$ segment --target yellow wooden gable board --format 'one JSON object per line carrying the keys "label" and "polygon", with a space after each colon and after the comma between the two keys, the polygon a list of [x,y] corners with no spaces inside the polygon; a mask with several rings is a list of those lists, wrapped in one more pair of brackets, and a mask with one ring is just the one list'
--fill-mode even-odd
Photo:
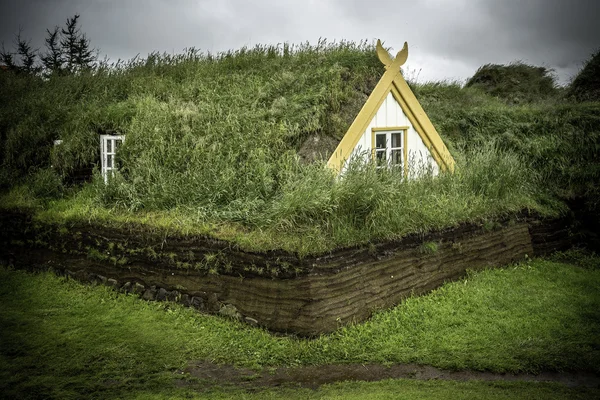
{"label": "yellow wooden gable board", "polygon": [[382,46],[378,39],[377,46],[377,53],[380,60],[385,66],[385,72],[328,161],[328,166],[340,173],[345,162],[350,156],[355,147],[387,96],[391,92],[394,97],[437,163],[441,170],[454,171],[455,162],[441,138],[401,74],[400,67],[406,62],[408,55],[408,46],[405,41],[403,48],[393,60],[389,54]]}

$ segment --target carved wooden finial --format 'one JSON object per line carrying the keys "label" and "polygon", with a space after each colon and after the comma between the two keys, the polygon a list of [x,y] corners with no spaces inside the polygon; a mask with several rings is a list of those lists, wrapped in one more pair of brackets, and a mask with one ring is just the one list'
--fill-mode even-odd
{"label": "carved wooden finial", "polygon": [[403,65],[406,61],[408,56],[408,45],[405,41],[403,48],[397,54],[395,60],[391,57],[387,50],[384,49],[382,45],[380,40],[378,39],[376,49],[379,60],[388,68],[394,63],[399,67]]}

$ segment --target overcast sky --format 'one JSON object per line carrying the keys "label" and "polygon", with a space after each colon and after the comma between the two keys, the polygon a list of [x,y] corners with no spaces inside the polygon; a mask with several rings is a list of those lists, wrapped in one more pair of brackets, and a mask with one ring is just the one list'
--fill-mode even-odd
{"label": "overcast sky", "polygon": [[561,83],[567,83],[592,53],[600,47],[600,0],[302,0],[18,0],[14,1],[0,0],[0,40],[10,49],[15,35],[21,27],[23,37],[32,40],[33,47],[42,48],[46,29],[64,25],[67,18],[77,13],[81,15],[80,25],[102,58],[106,55],[112,60],[133,58],[137,53],[144,57],[151,51],[179,53],[185,48],[193,47],[213,53],[258,44],[315,42],[321,37],[330,40],[374,40],[378,38],[397,51],[406,40],[409,44],[409,58],[404,68],[406,76],[420,82],[446,79],[463,81],[474,74],[478,67],[486,63],[509,63],[517,60],[554,69]]}

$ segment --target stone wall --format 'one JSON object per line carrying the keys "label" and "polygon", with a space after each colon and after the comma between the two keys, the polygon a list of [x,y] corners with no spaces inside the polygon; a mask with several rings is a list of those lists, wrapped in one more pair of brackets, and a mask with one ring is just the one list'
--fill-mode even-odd
{"label": "stone wall", "polygon": [[311,336],[333,331],[341,325],[366,320],[374,311],[396,305],[412,293],[421,294],[436,288],[445,282],[462,277],[467,271],[510,264],[531,256],[544,254],[569,247],[571,243],[567,222],[558,220],[544,222],[528,217],[523,217],[486,224],[469,224],[425,235],[413,235],[400,240],[338,250],[323,255],[303,258],[283,252],[255,253],[245,252],[218,241],[207,238],[155,237],[94,226],[51,227],[34,223],[25,213],[0,214],[2,249],[0,255],[4,262],[30,267],[49,268],[76,279],[109,285],[118,290],[136,293],[146,300],[172,300],[208,312],[222,314],[276,331]]}

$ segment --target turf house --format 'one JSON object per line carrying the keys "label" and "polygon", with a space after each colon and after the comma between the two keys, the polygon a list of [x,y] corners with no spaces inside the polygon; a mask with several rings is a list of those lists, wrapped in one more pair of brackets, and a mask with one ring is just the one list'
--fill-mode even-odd
{"label": "turf house", "polygon": [[[406,43],[394,61],[378,40],[377,47],[377,55],[387,70],[378,83],[328,161],[328,167],[343,173],[344,165],[354,156],[367,155],[366,162],[371,158],[381,167],[385,164],[391,167],[400,167],[406,176],[415,176],[428,171],[437,176],[439,169],[453,171],[455,162],[429,119],[401,74],[400,68],[406,61],[408,54],[408,47]],[[124,135],[104,134],[100,136],[101,166],[102,175],[106,181],[110,171],[115,169],[116,148],[124,141]]]}
{"label": "turf house", "polygon": [[383,75],[345,135],[329,159],[328,164],[331,168],[343,172],[344,166],[352,157],[362,154],[372,158],[380,165],[397,166],[403,169],[405,176],[414,176],[427,171],[437,175],[439,169],[453,171],[455,162],[429,119],[400,72],[400,67],[406,62],[408,55],[408,46],[406,42],[394,61],[378,40],[377,45],[377,53],[380,61],[384,64],[386,71]]}
{"label": "turf house", "polygon": [[[408,55],[408,46],[406,42],[394,61],[378,40],[377,45],[377,53],[387,72],[382,76],[351,125],[331,155],[327,163],[329,167],[338,172],[343,172],[346,164],[354,157],[363,157],[367,162],[372,160],[376,162],[379,168],[386,167],[400,167],[405,177],[415,177],[424,173],[438,174],[439,169],[453,171],[455,162],[436,130],[401,74],[400,67],[406,62]],[[101,173],[106,183],[110,172],[116,169],[116,149],[124,141],[124,135],[112,134],[101,134],[100,139]]]}
{"label": "turf house", "polygon": [[[0,76],[0,89],[7,99],[0,104],[0,262],[35,269],[50,269],[74,279],[106,285],[153,302],[167,300],[281,332],[313,337],[368,318],[376,311],[396,305],[408,296],[425,293],[472,270],[503,265],[568,247],[580,237],[572,233],[597,219],[598,155],[598,103],[568,103],[551,87],[543,101],[523,103],[487,93],[484,88],[452,83],[417,83],[400,70],[409,55],[406,42],[394,59],[381,44],[320,41],[316,44],[261,46],[213,55],[192,49],[181,55],[150,54],[146,59],[54,76],[35,76],[4,71]],[[570,208],[572,203],[592,216],[582,217]]]}

